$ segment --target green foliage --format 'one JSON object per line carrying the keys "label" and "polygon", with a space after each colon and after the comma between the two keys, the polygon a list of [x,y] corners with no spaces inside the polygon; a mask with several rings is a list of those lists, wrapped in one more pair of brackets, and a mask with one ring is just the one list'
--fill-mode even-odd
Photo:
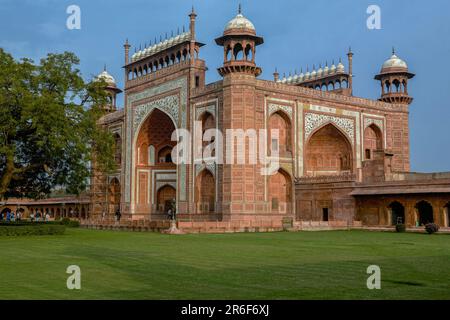
{"label": "green foliage", "polygon": [[429,223],[425,225],[425,230],[426,230],[428,234],[433,234],[439,231],[439,226],[433,223]]}
{"label": "green foliage", "polygon": [[75,220],[72,220],[66,217],[59,221],[59,223],[68,227],[75,228],[79,227],[80,225],[79,221]]}
{"label": "green foliage", "polygon": [[396,231],[400,233],[405,232],[406,230],[406,225],[404,224],[397,224],[396,227]]}
{"label": "green foliage", "polygon": [[85,82],[76,67],[80,62],[73,53],[49,54],[37,64],[27,58],[17,61],[9,54],[0,49],[0,198],[17,197],[39,198],[49,194],[52,188],[57,185],[65,187],[69,193],[78,194],[84,190],[90,173],[90,163],[94,160],[99,169],[106,172],[114,170],[113,144],[114,140],[111,134],[97,125],[97,121],[103,113],[101,106],[105,104],[107,100],[104,81]]}
{"label": "green foliage", "polygon": [[29,226],[50,225],[61,225],[72,228],[78,228],[80,225],[79,221],[75,220],[71,220],[68,218],[63,218],[62,220],[46,221],[38,221],[40,222],[25,220],[21,220],[20,222],[14,221],[15,222],[0,221],[0,226]]}
{"label": "green foliage", "polygon": [[8,225],[0,224],[0,236],[18,236],[41,235],[60,235],[64,234],[66,227],[62,225],[50,224],[18,224],[20,223],[14,224],[15,223]]}

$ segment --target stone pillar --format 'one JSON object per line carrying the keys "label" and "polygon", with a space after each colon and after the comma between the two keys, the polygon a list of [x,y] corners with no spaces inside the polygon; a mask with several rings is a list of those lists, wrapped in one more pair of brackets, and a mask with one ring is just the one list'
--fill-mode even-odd
{"label": "stone pillar", "polygon": [[[392,221],[393,212],[392,208],[387,208],[386,210],[387,214],[386,219],[387,217],[386,221],[388,226],[392,226],[394,223],[393,219]],[[406,216],[405,214],[405,218],[406,220]]]}
{"label": "stone pillar", "polygon": [[443,223],[444,223],[443,227],[448,227],[449,225],[449,220],[448,222],[449,216],[449,209],[446,205],[446,207],[444,207],[443,212]]}

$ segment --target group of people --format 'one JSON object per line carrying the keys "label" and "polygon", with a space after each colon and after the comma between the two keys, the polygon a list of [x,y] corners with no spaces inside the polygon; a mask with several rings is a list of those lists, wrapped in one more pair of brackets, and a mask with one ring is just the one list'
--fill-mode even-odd
{"label": "group of people", "polygon": [[[24,218],[22,210],[16,210],[16,212],[10,210],[6,210],[6,211],[0,213],[0,221],[13,222],[19,222]],[[30,213],[29,217],[31,222],[38,222],[43,221],[45,222],[50,221],[51,216],[49,212],[48,211],[45,213],[38,210],[32,210]]]}
{"label": "group of people", "polygon": [[17,221],[21,221],[22,217],[22,212],[19,210],[15,211],[17,212],[7,210],[6,212],[2,212],[0,215],[0,221],[13,222]]}
{"label": "group of people", "polygon": [[32,210],[30,214],[30,221],[34,222],[35,220],[36,222],[45,221],[45,222],[50,221],[50,219],[51,217],[49,212],[47,211],[46,213],[42,212],[42,213],[38,210]]}

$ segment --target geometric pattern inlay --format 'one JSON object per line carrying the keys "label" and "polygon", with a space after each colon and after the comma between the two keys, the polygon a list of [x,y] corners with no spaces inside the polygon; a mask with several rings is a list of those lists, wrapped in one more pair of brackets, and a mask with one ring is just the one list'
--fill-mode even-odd
{"label": "geometric pattern inlay", "polygon": [[288,106],[271,103],[269,103],[268,108],[269,112],[269,116],[276,112],[280,110],[283,111],[292,119],[292,115],[293,111],[292,112],[292,107]]}
{"label": "geometric pattern inlay", "polygon": [[379,129],[383,130],[383,121],[382,119],[364,118],[364,128],[366,128],[373,124],[374,124],[379,127]]}
{"label": "geometric pattern inlay", "polygon": [[214,105],[209,105],[207,106],[199,107],[194,110],[196,110],[195,117],[196,120],[199,120],[199,118],[204,112],[208,112],[213,115],[213,116],[216,120],[216,106]]}
{"label": "geometric pattern inlay", "polygon": [[353,119],[337,117],[335,116],[327,115],[312,113],[305,113],[305,140],[311,135],[314,130],[318,128],[327,123],[331,122],[338,127],[347,134],[350,139],[351,144],[354,145],[354,130],[355,124]]}

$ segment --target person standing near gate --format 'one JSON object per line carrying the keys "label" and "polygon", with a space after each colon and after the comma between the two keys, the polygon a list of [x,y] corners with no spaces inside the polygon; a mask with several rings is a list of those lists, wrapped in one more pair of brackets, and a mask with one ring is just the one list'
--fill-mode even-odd
{"label": "person standing near gate", "polygon": [[116,218],[116,221],[120,223],[121,215],[121,213],[119,209],[118,208],[115,214]]}

